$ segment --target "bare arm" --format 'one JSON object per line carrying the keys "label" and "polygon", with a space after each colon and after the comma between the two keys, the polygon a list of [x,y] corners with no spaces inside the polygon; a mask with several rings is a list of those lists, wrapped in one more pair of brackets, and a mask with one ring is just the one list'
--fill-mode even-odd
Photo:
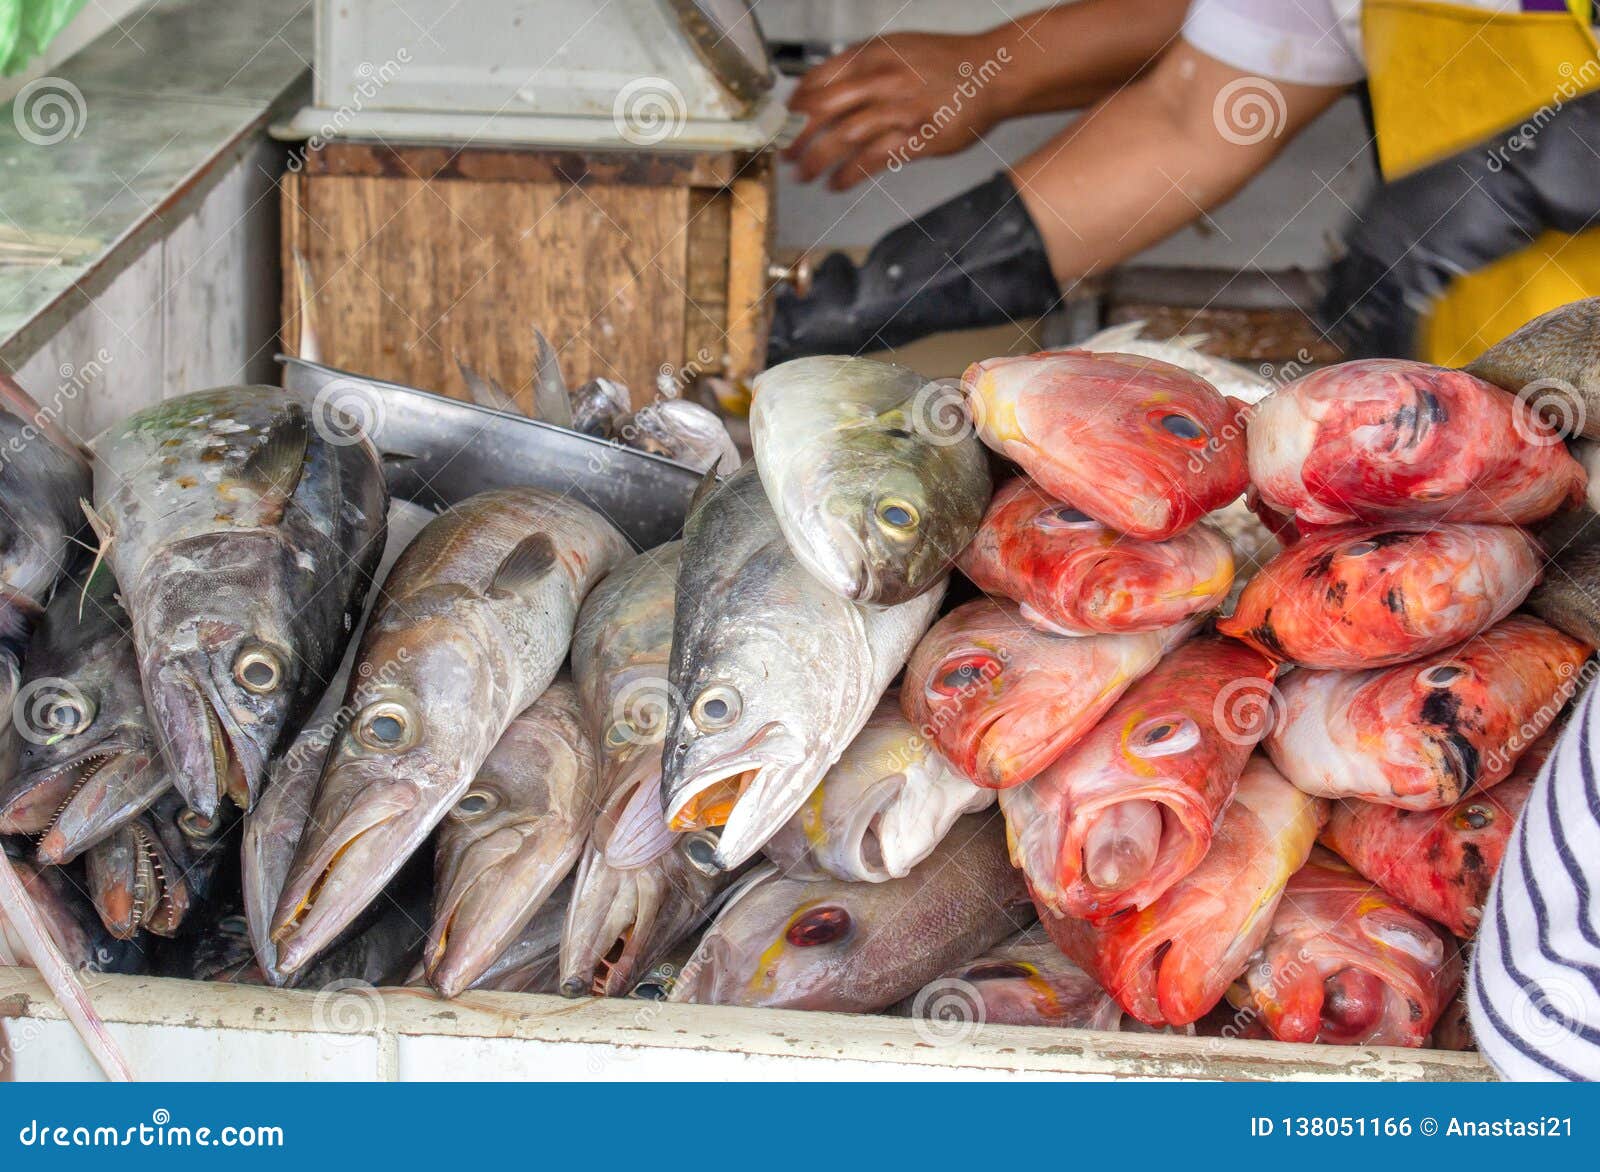
{"label": "bare arm", "polygon": [[1189,0],[1082,0],[1016,18],[984,33],[967,36],[905,32],[874,38],[839,54],[808,72],[790,99],[790,109],[807,117],[805,129],[786,153],[806,182],[830,171],[829,187],[842,190],[886,168],[892,159],[951,154],[965,148],[998,122],[1021,115],[1087,106],[1139,74],[1176,40]]}
{"label": "bare arm", "polygon": [[1114,94],[1012,169],[1022,199],[1043,237],[1054,274],[1062,286],[1121,261],[1160,240],[1226,200],[1256,174],[1305,126],[1342,93],[1345,87],[1292,85],[1251,77],[1179,41],[1146,75]]}

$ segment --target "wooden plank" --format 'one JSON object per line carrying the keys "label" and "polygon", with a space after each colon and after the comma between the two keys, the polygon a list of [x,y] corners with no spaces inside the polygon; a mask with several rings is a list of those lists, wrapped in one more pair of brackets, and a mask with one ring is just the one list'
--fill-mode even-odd
{"label": "wooden plank", "polygon": [[301,291],[295,258],[305,256],[306,213],[304,206],[304,178],[299,172],[287,171],[282,177],[280,187],[280,242],[281,306],[280,344],[285,352],[293,356],[306,356],[302,344]]}
{"label": "wooden plank", "polygon": [[731,183],[750,157],[738,152],[581,151],[544,148],[456,147],[337,141],[311,153],[304,162],[306,173],[313,176],[376,177],[424,179],[464,179],[488,182],[557,182],[569,184],[722,187]]}
{"label": "wooden plank", "polygon": [[768,272],[775,229],[775,179],[771,155],[762,155],[745,167],[731,185],[732,203],[730,225],[728,320],[727,338],[730,375],[748,379],[763,368],[771,313]]}
{"label": "wooden plank", "polygon": [[676,365],[672,375],[680,395],[699,374],[725,372],[727,356],[729,238],[732,197],[727,188],[695,188],[691,190],[689,206],[685,316],[685,344],[682,362]]}

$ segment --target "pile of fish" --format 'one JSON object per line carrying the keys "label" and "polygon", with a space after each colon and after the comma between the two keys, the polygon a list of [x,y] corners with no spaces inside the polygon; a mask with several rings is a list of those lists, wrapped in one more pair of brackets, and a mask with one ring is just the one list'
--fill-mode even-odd
{"label": "pile of fish", "polygon": [[[1587,460],[1521,391],[1556,385],[1578,413],[1600,392],[1582,303],[1534,322],[1467,372],[1396,360],[1341,363],[1276,386],[1178,341],[1154,344],[1122,326],[1077,349],[975,363],[957,384],[863,357],[804,357],[754,380],[746,463],[719,429],[680,540],[637,552],[610,519],[571,496],[529,486],[478,493],[436,515],[389,496],[381,454],[354,420],[309,395],[259,386],[188,393],[128,417],[91,442],[92,464],[9,388],[4,478],[4,684],[14,717],[0,794],[0,946],[20,960],[54,944],[69,966],[315,989],[333,980],[592,995],[1347,1043],[1423,1045],[1453,1002],[1494,869],[1600,632]],[[571,394],[562,423],[600,435],[653,424],[600,382]],[[1540,533],[1565,533],[1550,575]]]}

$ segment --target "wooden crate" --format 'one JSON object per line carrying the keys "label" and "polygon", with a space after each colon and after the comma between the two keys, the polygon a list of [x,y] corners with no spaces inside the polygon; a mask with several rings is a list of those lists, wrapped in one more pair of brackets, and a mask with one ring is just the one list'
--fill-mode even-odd
{"label": "wooden crate", "polygon": [[768,313],[765,303],[773,219],[773,169],[770,154],[604,152],[329,143],[283,176],[282,247],[286,279],[303,256],[306,280],[284,280],[283,342],[296,353],[307,299],[322,362],[458,397],[468,396],[456,357],[502,385],[530,409],[535,325],[555,344],[569,385],[600,375],[627,383],[638,406],[653,399],[660,373],[685,381],[699,371],[751,376],[764,359]]}

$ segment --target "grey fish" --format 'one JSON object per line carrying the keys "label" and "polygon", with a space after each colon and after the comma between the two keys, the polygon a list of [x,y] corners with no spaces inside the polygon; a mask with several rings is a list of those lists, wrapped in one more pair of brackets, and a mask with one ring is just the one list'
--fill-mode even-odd
{"label": "grey fish", "polygon": [[128,620],[116,598],[116,586],[108,569],[102,566],[85,589],[82,573],[63,580],[34,635],[25,666],[17,713],[22,744],[15,776],[0,784],[0,833],[40,834],[39,855],[42,862],[59,864],[70,860],[151,805],[171,785],[141,689]]}
{"label": "grey fish", "polygon": [[[288,982],[277,967],[277,946],[271,941],[271,922],[304,831],[329,747],[348,721],[353,708],[344,702],[360,644],[353,638],[322,697],[289,748],[271,764],[265,792],[245,820],[241,852],[243,911],[262,978],[274,986]],[[399,556],[436,514],[425,507],[396,498],[389,503],[385,549],[373,579],[381,587]],[[381,591],[370,590],[360,624],[363,628]]]}
{"label": "grey fish", "polygon": [[1526,400],[1567,435],[1576,434],[1600,440],[1600,298],[1589,298],[1562,305],[1533,319],[1487,350],[1465,370],[1514,394],[1532,390]]}
{"label": "grey fish", "polygon": [[571,499],[539,489],[521,488],[482,493],[454,506],[429,524],[395,564],[362,637],[351,696],[360,687],[358,708],[331,748],[319,783],[312,816],[272,922],[280,972],[293,973],[329,945],[376,895],[466,792],[484,760],[515,717],[548,688],[566,656],[579,606],[587,592],[628,553],[625,539],[604,517]]}
{"label": "grey fish", "polygon": [[604,439],[615,438],[621,422],[631,409],[631,398],[628,388],[622,384],[606,378],[594,378],[569,393],[573,418],[572,429]]}
{"label": "grey fish", "polygon": [[960,396],[903,367],[862,358],[826,356],[797,359],[767,370],[756,378],[750,420],[755,459],[778,523],[800,563],[833,591],[854,601],[886,605],[904,602],[936,586],[977,531],[992,492],[987,453],[969,426],[942,418],[942,413],[959,411]]}
{"label": "grey fish", "polygon": [[835,878],[876,883],[905,876],[934,849],[961,816],[993,806],[997,791],[980,787],[954,770],[932,744],[901,714],[898,692],[892,689],[797,813],[768,842],[763,852],[791,879]]}
{"label": "grey fish", "polygon": [[350,637],[383,545],[387,492],[378,455],[353,422],[312,396],[260,386],[219,388],[174,398],[131,415],[96,438],[96,528],[131,617],[143,686],[178,787],[192,808],[211,818],[224,795],[246,810],[262,792],[269,760],[299,726],[327,683]]}
{"label": "grey fish", "polygon": [[760,868],[736,887],[668,996],[670,1001],[872,1013],[908,996],[953,965],[1022,930],[1034,917],[1022,876],[1008,863],[1003,822],[995,814],[968,815],[908,877],[872,884],[836,880],[804,881],[784,878],[771,867]]}
{"label": "grey fish", "polygon": [[671,827],[682,831],[724,825],[715,858],[728,869],[753,856],[800,807],[866,721],[939,607],[943,582],[901,606],[867,607],[843,598],[802,568],[780,529],[756,470],[748,464],[699,504],[687,523],[675,599],[674,631],[669,679],[669,715],[662,778],[664,809]]}
{"label": "grey fish", "polygon": [[162,936],[173,936],[198,904],[209,896],[216,871],[224,860],[230,820],[225,814],[210,820],[187,807],[176,790],[167,790],[150,809],[124,823],[86,852],[86,870],[90,894],[107,930],[120,939],[132,939],[141,929]]}
{"label": "grey fish", "polygon": [[952,968],[894,1009],[897,1014],[931,1021],[933,1032],[987,1024],[1034,1025],[1107,1031],[1119,1030],[1124,1016],[1119,1005],[1094,979],[1064,956],[1041,925],[1036,925],[979,956]]}
{"label": "grey fish", "polygon": [[[144,950],[134,943],[111,936],[85,892],[80,869],[41,866],[24,858],[25,844],[7,840],[3,849],[40,919],[55,942],[66,964],[75,970],[106,973],[139,974],[147,970],[147,958]],[[0,965],[33,964],[26,941],[4,914],[0,914]]]}
{"label": "grey fish", "polygon": [[91,470],[87,460],[47,413],[8,376],[0,372],[0,712],[10,713],[19,682],[21,660],[34,624],[40,619],[54,583],[68,566],[71,538],[83,528],[82,502],[91,494]]}
{"label": "grey fish", "polygon": [[729,475],[741,465],[740,453],[719,416],[699,404],[679,399],[662,399],[648,405],[616,424],[616,435],[628,446],[663,456],[702,472],[713,469],[720,475]]}
{"label": "grey fish", "polygon": [[589,838],[598,802],[598,764],[571,682],[559,677],[534,703],[515,718],[480,767],[471,786],[441,822],[435,839],[435,902],[425,958],[430,982],[444,997],[454,997],[471,985],[501,954],[569,872]]}
{"label": "grey fish", "polygon": [[556,991],[562,922],[573,890],[572,880],[568,877],[534,913],[515,938],[470,987],[475,990],[550,994]]}
{"label": "grey fish", "polygon": [[1594,647],[1600,647],[1600,515],[1590,506],[1558,514],[1537,533],[1539,540],[1548,554],[1548,567],[1543,577],[1524,602],[1525,609],[1564,633]]}

